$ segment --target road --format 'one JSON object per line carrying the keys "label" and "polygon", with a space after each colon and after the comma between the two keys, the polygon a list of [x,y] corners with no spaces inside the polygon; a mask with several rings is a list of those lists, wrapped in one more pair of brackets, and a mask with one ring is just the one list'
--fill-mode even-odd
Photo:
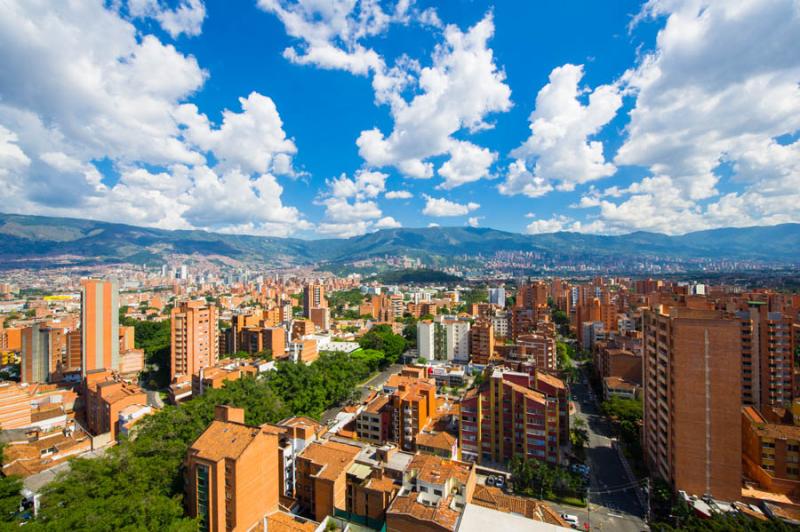
{"label": "road", "polygon": [[590,497],[590,510],[551,503],[558,511],[576,515],[580,521],[582,530],[585,522],[590,522],[592,531],[639,531],[648,529],[643,520],[645,512],[637,497],[634,487],[630,487],[633,479],[629,477],[620,459],[617,451],[612,445],[612,429],[610,423],[601,413],[588,384],[584,380],[571,385],[571,390],[576,399],[576,413],[572,420],[579,418],[585,420],[589,438],[587,453],[588,464],[591,468]]}
{"label": "road", "polygon": [[[395,364],[388,367],[384,370],[376,374],[366,381],[358,386],[360,393],[360,400],[363,402],[369,395],[372,391],[372,388],[380,388],[388,379],[390,375],[397,373],[401,370],[403,366],[399,364]],[[336,406],[324,411],[321,417],[321,422],[324,424],[334,419],[338,413],[342,410],[343,406]]]}

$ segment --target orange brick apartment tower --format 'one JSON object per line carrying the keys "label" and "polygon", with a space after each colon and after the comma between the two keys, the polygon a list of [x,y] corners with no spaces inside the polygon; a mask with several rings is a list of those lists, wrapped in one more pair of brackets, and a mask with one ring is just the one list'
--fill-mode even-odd
{"label": "orange brick apartment tower", "polygon": [[676,488],[697,495],[709,494],[724,500],[735,500],[741,496],[741,347],[740,324],[734,319],[724,319],[721,312],[673,307],[645,311],[643,317],[643,379],[644,401],[643,443],[645,458],[651,471],[657,473]]}
{"label": "orange brick apartment tower", "polygon": [[216,406],[215,419],[207,429],[189,448],[185,464],[185,500],[187,512],[191,517],[199,518],[199,529],[208,532],[226,531],[246,531],[254,529],[263,522],[266,515],[277,510],[279,501],[278,436],[257,426],[244,425],[244,410],[227,406]]}
{"label": "orange brick apartment tower", "polygon": [[81,373],[85,376],[87,372],[98,369],[119,370],[119,354],[118,289],[116,281],[104,281],[93,279],[82,280],[81,299]]}
{"label": "orange brick apartment tower", "polygon": [[219,351],[217,313],[216,305],[207,305],[202,301],[188,301],[180,304],[171,311],[171,365],[170,372],[171,380],[180,375],[191,376],[199,372],[201,368],[213,366],[217,363]]}
{"label": "orange brick apartment tower", "polygon": [[311,317],[311,309],[320,308],[327,308],[327,301],[325,298],[325,290],[323,284],[310,284],[304,287],[304,297],[303,301],[304,311],[304,315],[307,319]]}

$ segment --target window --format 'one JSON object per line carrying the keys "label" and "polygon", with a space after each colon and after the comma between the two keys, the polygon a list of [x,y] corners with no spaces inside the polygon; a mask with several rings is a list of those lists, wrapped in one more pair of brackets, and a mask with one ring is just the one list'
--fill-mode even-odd
{"label": "window", "polygon": [[208,531],[210,523],[209,520],[209,502],[208,467],[204,465],[198,465],[196,469],[197,495],[197,516],[199,520],[199,529],[203,531]]}

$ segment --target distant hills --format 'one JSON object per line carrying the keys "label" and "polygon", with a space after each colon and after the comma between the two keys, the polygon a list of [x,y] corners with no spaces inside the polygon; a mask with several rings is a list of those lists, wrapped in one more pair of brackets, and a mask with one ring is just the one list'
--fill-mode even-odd
{"label": "distant hills", "polygon": [[385,255],[447,258],[468,255],[492,256],[499,251],[530,251],[555,260],[583,260],[646,259],[689,260],[694,259],[751,260],[800,264],[800,224],[708,230],[677,236],[640,232],[617,236],[609,236],[564,232],[535,235],[524,235],[486,228],[448,227],[386,229],[353,238],[311,240],[212,233],[198,230],[166,230],[79,219],[6,214],[0,214],[0,263],[3,267],[131,262],[155,264],[176,256],[194,256],[224,262],[278,266],[309,264],[324,262],[339,263]]}

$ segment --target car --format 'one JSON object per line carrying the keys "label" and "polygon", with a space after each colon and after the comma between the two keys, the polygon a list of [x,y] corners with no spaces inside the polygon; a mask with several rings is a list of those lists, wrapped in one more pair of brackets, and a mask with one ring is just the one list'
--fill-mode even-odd
{"label": "car", "polygon": [[577,517],[577,516],[571,514],[563,513],[562,512],[561,517],[562,519],[573,527],[573,528],[577,528],[579,525],[579,521]]}
{"label": "car", "polygon": [[488,476],[486,479],[485,484],[488,486],[495,486],[495,478],[492,476]]}
{"label": "car", "polygon": [[495,486],[499,488],[503,488],[505,485],[505,478],[501,476],[496,476],[495,479]]}

